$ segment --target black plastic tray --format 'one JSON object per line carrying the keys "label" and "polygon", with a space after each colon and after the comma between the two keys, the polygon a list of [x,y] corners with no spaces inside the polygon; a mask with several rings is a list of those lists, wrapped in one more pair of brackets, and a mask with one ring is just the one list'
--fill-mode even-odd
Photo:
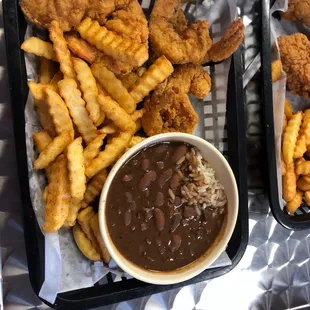
{"label": "black plastic tray", "polygon": [[[262,28],[261,52],[262,69],[262,88],[263,110],[263,114],[265,134],[265,146],[267,162],[267,180],[269,195],[270,206],[275,219],[283,226],[288,229],[297,230],[304,230],[310,228],[310,209],[306,206],[300,207],[296,214],[289,214],[286,210],[282,210],[280,206],[278,192],[277,172],[276,163],[276,156],[274,128],[273,101],[271,75],[271,48],[270,41],[271,43],[270,30],[270,0],[262,0],[261,4],[262,6],[262,15],[261,20]],[[276,1],[271,1],[271,6],[274,2]]]}
{"label": "black plastic tray", "polygon": [[[227,107],[227,125],[228,160],[234,172],[238,186],[240,203],[236,227],[226,250],[232,262],[232,265],[220,268],[209,269],[192,279],[175,285],[158,286],[131,279],[114,283],[111,276],[107,276],[108,283],[103,285],[96,285],[92,287],[59,294],[54,304],[49,306],[61,309],[85,309],[118,302],[157,293],[217,277],[227,273],[235,267],[243,255],[247,245],[248,237],[248,205],[246,159],[246,148],[244,98],[242,79],[243,69],[241,50],[239,49],[232,58],[229,76],[229,85],[227,93],[229,100]],[[24,55],[20,48],[26,29],[26,23],[23,15],[18,5],[18,0],[3,0],[3,11],[9,78],[12,110],[14,119],[14,129],[18,171],[20,184],[24,225],[24,232],[30,280],[34,291],[38,295],[44,276],[44,238],[37,223],[31,203],[29,191],[26,153],[24,109],[28,93],[27,78],[25,70]]]}

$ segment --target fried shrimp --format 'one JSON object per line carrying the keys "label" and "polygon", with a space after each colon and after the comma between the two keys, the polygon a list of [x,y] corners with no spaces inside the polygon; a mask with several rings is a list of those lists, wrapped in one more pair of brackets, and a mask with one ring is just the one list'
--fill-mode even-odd
{"label": "fried shrimp", "polygon": [[151,15],[149,26],[150,32],[150,38],[151,46],[155,53],[159,55],[165,55],[173,64],[201,63],[208,51],[212,45],[212,41],[209,35],[209,21],[199,21],[189,26],[181,8],[182,2],[181,0],[157,0]]}
{"label": "fried shrimp", "polygon": [[231,23],[224,34],[222,38],[217,42],[212,45],[210,49],[207,53],[203,62],[204,63],[212,61],[213,62],[218,62],[223,60],[229,57],[237,50],[239,46],[242,42],[244,38],[244,25],[241,18],[239,18]]}
{"label": "fried shrimp", "polygon": [[167,80],[167,81],[159,85],[156,90],[157,93],[164,92],[170,89],[176,90],[181,93],[194,95],[196,98],[202,99],[207,96],[211,88],[211,80],[208,72],[204,70],[201,65],[188,64],[184,65],[177,66],[174,72]]}
{"label": "fried shrimp", "polygon": [[198,116],[191,104],[187,95],[183,93],[177,93],[171,89],[161,93],[153,94],[153,96],[147,98],[144,102],[145,113],[142,118],[142,126],[147,135],[150,136],[161,133],[170,132],[180,132],[191,133],[193,132],[198,121]]}

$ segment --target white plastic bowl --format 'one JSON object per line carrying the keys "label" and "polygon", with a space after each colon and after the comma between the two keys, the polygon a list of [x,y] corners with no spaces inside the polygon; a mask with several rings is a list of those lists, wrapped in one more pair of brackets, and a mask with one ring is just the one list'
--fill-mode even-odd
{"label": "white plastic bowl", "polygon": [[[179,133],[166,133],[153,136],[143,141],[130,149],[119,159],[110,172],[102,191],[99,206],[99,222],[101,234],[111,256],[115,261],[119,267],[132,276],[142,281],[155,284],[172,284],[181,282],[189,279],[197,275],[203,271],[216,260],[225,249],[230,239],[235,227],[238,211],[239,202],[238,191],[234,175],[228,163],[222,154],[212,145],[206,141],[194,135]],[[203,255],[192,263],[181,268],[171,271],[151,271],[138,266],[127,259],[121,254],[115,246],[110,236],[106,221],[105,211],[107,197],[111,183],[120,168],[135,154],[142,149],[153,144],[167,141],[171,142],[176,141],[183,142],[198,148],[203,156],[210,164],[214,169],[216,173],[216,177],[224,187],[227,198],[227,213],[224,224],[221,231],[212,245]]]}

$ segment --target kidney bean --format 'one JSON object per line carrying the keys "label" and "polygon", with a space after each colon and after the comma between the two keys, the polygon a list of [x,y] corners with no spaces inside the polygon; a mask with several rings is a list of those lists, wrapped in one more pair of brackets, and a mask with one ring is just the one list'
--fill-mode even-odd
{"label": "kidney bean", "polygon": [[196,210],[192,207],[186,206],[185,205],[183,214],[185,218],[192,218],[196,216],[197,214]]}
{"label": "kidney bean", "polygon": [[144,191],[151,183],[152,182],[156,180],[157,175],[156,171],[152,170],[148,172],[140,179],[138,186],[140,190]]}
{"label": "kidney bean", "polygon": [[187,150],[187,146],[185,145],[181,145],[178,147],[177,148],[172,156],[172,161],[176,163],[182,156],[186,154]]}
{"label": "kidney bean", "polygon": [[148,198],[150,194],[150,191],[148,189],[144,191],[144,194],[145,198]]}
{"label": "kidney bean", "polygon": [[133,200],[130,204],[129,208],[131,208],[129,209],[133,211],[136,210],[136,202],[134,201]]}
{"label": "kidney bean", "polygon": [[133,178],[133,176],[131,175],[124,175],[122,179],[124,182],[128,182],[132,180]]}
{"label": "kidney bean", "polygon": [[163,187],[167,181],[171,178],[173,173],[172,169],[169,169],[165,171],[160,175],[158,182],[158,183],[160,187],[160,188],[164,188]]}
{"label": "kidney bean", "polygon": [[125,196],[126,200],[127,203],[131,203],[133,200],[132,201],[133,197],[132,194],[129,192],[125,192]]}
{"label": "kidney bean", "polygon": [[162,192],[158,192],[156,196],[155,203],[156,206],[162,206],[164,203],[164,194]]}
{"label": "kidney bean", "polygon": [[130,210],[127,210],[124,214],[124,220],[125,226],[129,226],[131,222],[131,214]]}
{"label": "kidney bean", "polygon": [[162,170],[163,168],[164,170],[164,162],[163,161],[159,161],[156,163],[158,168]]}
{"label": "kidney bean", "polygon": [[174,233],[175,234],[172,234],[171,242],[170,246],[172,251],[173,252],[179,249],[180,248],[182,239],[181,238],[179,235]]}
{"label": "kidney bean", "polygon": [[147,171],[150,165],[150,160],[148,159],[143,159],[143,160],[141,164],[141,168],[146,171],[146,169]]}
{"label": "kidney bean", "polygon": [[177,229],[180,224],[181,219],[181,215],[179,214],[175,214],[172,219],[171,230],[171,232],[173,232]]}
{"label": "kidney bean", "polygon": [[155,152],[160,154],[166,151],[167,149],[167,145],[163,144],[162,144],[158,146],[157,146],[155,150]]}
{"label": "kidney bean", "polygon": [[164,229],[165,223],[165,217],[163,211],[157,208],[155,208],[154,212],[155,224],[156,228],[160,231]]}
{"label": "kidney bean", "polygon": [[179,174],[178,173],[174,173],[171,179],[170,180],[170,186],[172,190],[173,190],[177,189],[180,185],[181,181],[181,178]]}

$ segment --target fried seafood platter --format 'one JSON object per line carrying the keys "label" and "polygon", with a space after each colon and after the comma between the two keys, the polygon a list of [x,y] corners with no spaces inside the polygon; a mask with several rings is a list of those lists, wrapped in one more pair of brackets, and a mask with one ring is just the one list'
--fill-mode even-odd
{"label": "fried seafood platter", "polygon": [[42,129],[32,135],[38,154],[32,169],[45,171],[47,183],[43,196],[45,208],[43,231],[47,233],[57,232],[61,228],[72,229],[76,244],[84,255],[91,260],[109,262],[110,256],[100,235],[97,212],[97,202],[111,166],[130,148],[149,136],[169,132],[193,133],[199,118],[190,101],[189,95],[202,99],[207,96],[211,88],[211,77],[202,65],[211,62],[219,62],[231,56],[244,39],[244,26],[241,19],[237,19],[229,26],[221,39],[214,44],[209,34],[210,23],[206,20],[189,23],[183,12],[181,0],[156,0],[148,22],[138,0],[64,0],[20,0],[20,5],[27,19],[36,26],[46,28],[49,39],[43,40],[37,37],[28,37],[20,47],[23,51],[37,56],[40,61],[40,69],[38,81],[27,81]]}

